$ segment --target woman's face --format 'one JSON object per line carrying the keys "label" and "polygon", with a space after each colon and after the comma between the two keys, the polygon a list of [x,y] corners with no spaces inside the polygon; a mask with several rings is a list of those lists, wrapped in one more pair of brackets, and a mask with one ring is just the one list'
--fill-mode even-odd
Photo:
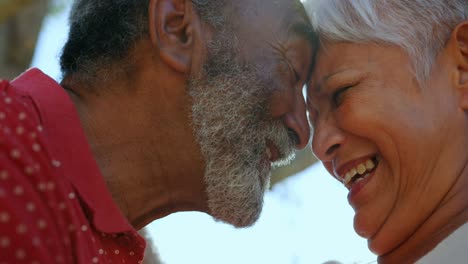
{"label": "woman's face", "polygon": [[391,46],[367,44],[333,43],[324,42],[318,54],[314,71],[308,89],[308,103],[311,124],[314,130],[312,146],[314,152],[332,175],[344,183],[350,191],[348,199],[355,212],[354,226],[357,233],[368,239],[370,248],[379,255],[385,254],[409,237],[438,205],[465,164],[467,142],[463,126],[466,113],[458,107],[457,91],[451,85],[455,71],[443,53],[437,60],[436,65],[426,87],[422,88],[415,79],[408,56],[401,49]]}

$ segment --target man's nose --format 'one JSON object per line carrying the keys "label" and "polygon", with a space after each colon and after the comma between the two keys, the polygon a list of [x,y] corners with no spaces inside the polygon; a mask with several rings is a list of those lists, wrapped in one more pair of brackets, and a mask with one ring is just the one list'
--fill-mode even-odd
{"label": "man's nose", "polygon": [[284,120],[285,123],[290,132],[290,136],[294,138],[295,148],[299,150],[306,147],[310,139],[310,127],[307,119],[306,110],[306,104],[304,98],[301,93],[301,95],[296,97],[295,102],[293,106],[292,111],[285,115]]}
{"label": "man's nose", "polygon": [[321,119],[317,120],[314,129],[312,140],[312,150],[318,159],[324,162],[332,161],[338,150],[344,142],[345,138],[343,131],[338,127],[334,118],[330,114]]}

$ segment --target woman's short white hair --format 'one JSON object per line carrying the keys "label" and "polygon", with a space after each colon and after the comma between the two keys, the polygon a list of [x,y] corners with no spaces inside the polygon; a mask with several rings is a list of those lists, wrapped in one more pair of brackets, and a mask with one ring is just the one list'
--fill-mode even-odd
{"label": "woman's short white hair", "polygon": [[468,0],[307,0],[306,5],[314,27],[320,37],[332,41],[362,43],[384,43],[398,46],[405,50],[412,60],[415,77],[422,84],[429,76],[438,53],[443,49],[453,30],[460,23],[468,19]]}

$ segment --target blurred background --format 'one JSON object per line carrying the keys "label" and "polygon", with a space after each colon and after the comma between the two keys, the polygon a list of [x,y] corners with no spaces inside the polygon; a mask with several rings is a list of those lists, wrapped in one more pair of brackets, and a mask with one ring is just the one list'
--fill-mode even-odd
{"label": "blurred background", "polygon": [[[277,169],[273,173],[271,190],[265,195],[265,206],[261,217],[254,227],[243,229],[236,229],[222,223],[215,222],[210,216],[195,212],[177,213],[156,221],[145,229],[145,236],[152,241],[153,248],[162,263],[173,264],[197,263],[209,264],[230,263],[255,264],[344,263],[375,263],[376,258],[367,248],[366,241],[355,234],[352,226],[353,212],[347,202],[347,191],[342,185],[331,178],[320,164],[317,164],[308,146],[304,151],[299,152],[296,159],[291,165]],[[66,39],[68,30],[67,18],[72,0],[0,0],[0,77],[12,80],[26,69],[32,67],[37,67],[59,82],[61,77],[58,62],[61,49]],[[148,259],[147,263],[153,263],[156,259]]]}

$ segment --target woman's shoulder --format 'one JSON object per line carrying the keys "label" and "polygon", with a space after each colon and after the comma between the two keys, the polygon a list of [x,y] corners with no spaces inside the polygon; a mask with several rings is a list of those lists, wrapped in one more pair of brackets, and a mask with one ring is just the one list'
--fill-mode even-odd
{"label": "woman's shoulder", "polygon": [[468,254],[468,223],[466,223],[459,228],[448,237],[440,243],[439,243],[435,249],[430,252],[417,262],[417,264],[428,264],[451,263],[455,264],[462,263],[466,263]]}

